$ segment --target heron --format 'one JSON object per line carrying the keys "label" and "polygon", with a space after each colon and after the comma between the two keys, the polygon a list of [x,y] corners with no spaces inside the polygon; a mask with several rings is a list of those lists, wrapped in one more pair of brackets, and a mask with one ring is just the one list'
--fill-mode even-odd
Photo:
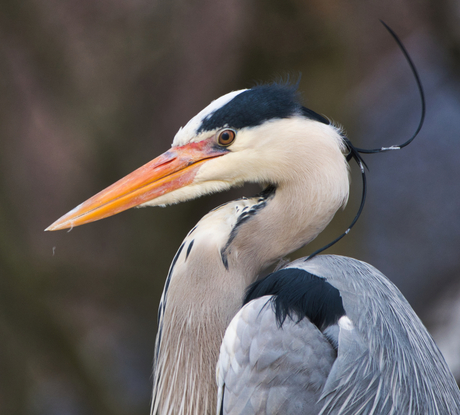
{"label": "heron", "polygon": [[350,188],[347,144],[341,130],[327,119],[302,105],[295,87],[272,83],[229,93],[214,101],[189,121],[175,136],[171,149],[75,208],[48,228],[54,230],[70,228],[109,216],[135,206],[153,206],[173,204],[250,182],[262,184],[262,192],[254,197],[243,198],[224,204],[204,216],[185,238],[171,264],[159,306],[159,325],[155,348],[153,414],[301,414],[460,414],[460,392],[440,352],[420,320],[396,287],[372,266],[351,258],[329,255],[297,260],[262,279],[258,276],[266,267],[313,240],[347,201]]}
{"label": "heron", "polygon": [[262,271],[312,240],[324,230],[339,209],[346,205],[350,190],[349,159],[353,148],[342,130],[328,119],[304,106],[295,86],[274,83],[228,93],[212,102],[177,132],[170,149],[78,206],[49,226],[47,230],[68,229],[110,216],[133,207],[170,205],[250,183],[260,184],[261,192],[255,196],[231,201],[211,211],[188,233],[172,261],[159,306],[154,358],[152,414],[304,414],[460,414],[460,391],[441,353],[421,321],[395,285],[374,267],[358,260],[337,255],[314,255],[296,260],[264,277]]}

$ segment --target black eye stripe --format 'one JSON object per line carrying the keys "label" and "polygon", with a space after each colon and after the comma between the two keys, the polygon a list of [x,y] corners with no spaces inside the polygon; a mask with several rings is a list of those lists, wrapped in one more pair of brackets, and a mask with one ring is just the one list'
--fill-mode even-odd
{"label": "black eye stripe", "polygon": [[205,117],[197,129],[197,133],[214,130],[228,126],[238,130],[247,127],[253,127],[258,126],[271,119],[280,119],[287,118],[298,115],[327,124],[331,124],[328,120],[311,110],[304,108],[300,103],[300,98],[297,92],[297,85],[277,84],[261,85],[244,91],[235,96],[228,102]]}

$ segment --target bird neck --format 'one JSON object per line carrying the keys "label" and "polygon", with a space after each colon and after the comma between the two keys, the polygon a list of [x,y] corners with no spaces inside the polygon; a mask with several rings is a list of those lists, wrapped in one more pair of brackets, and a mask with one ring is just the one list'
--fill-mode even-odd
{"label": "bird neck", "polygon": [[[215,367],[225,329],[241,306],[247,286],[256,280],[260,270],[314,239],[326,226],[340,207],[346,202],[348,194],[348,172],[344,160],[336,172],[326,167],[332,163],[320,164],[313,172],[300,168],[294,171],[294,179],[269,187],[258,197],[233,201],[214,210],[204,217],[186,237],[171,266],[159,310],[159,331],[157,336],[152,414],[206,414],[215,412],[217,392],[215,378]],[[297,167],[293,156],[293,169]],[[306,163],[302,159],[298,166]]]}
{"label": "bird neck", "polygon": [[[238,273],[245,276],[246,284],[252,283],[260,272],[268,266],[292,252],[311,242],[329,223],[338,209],[344,204],[344,195],[335,189],[317,186],[313,189],[305,185],[290,185],[278,185],[262,205],[258,203],[256,213],[243,224],[234,230],[235,235],[227,248],[229,269],[238,269]],[[304,200],[312,200],[312,203],[306,204]]]}
{"label": "bird neck", "polygon": [[246,199],[229,203],[209,213],[188,234],[173,260],[166,282],[159,309],[159,326],[156,343],[154,383],[152,410],[152,414],[205,415],[215,413],[217,395],[215,377],[215,367],[225,329],[240,307],[247,282],[235,273],[239,270],[226,268],[222,259],[221,252],[237,222],[235,214],[252,205],[252,199]]}

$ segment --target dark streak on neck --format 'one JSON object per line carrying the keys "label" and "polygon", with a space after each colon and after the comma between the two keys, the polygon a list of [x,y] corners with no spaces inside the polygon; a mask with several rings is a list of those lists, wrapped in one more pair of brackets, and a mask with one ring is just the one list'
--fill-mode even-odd
{"label": "dark streak on neck", "polygon": [[225,246],[221,251],[221,256],[222,262],[227,271],[229,269],[228,262],[228,255],[230,252],[230,246],[237,234],[240,228],[240,226],[256,215],[259,212],[266,206],[268,200],[272,199],[274,196],[277,188],[273,185],[269,185],[259,194],[254,198],[258,198],[257,202],[249,209],[244,209],[238,218],[235,225],[232,230],[230,234],[229,238]]}

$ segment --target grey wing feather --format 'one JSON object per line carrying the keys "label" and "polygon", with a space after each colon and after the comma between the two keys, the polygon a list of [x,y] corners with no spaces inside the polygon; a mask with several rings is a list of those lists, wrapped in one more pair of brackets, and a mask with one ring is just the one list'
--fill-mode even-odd
{"label": "grey wing feather", "polygon": [[422,323],[398,289],[382,274],[370,265],[350,258],[335,256],[318,256],[309,261],[299,260],[292,263],[288,267],[299,267],[324,278],[340,291],[347,317],[353,326],[350,331],[340,328],[338,342],[338,355],[324,388],[321,400],[324,406],[321,414],[349,415],[422,414],[436,415],[453,414],[460,414],[460,391],[438,348]]}
{"label": "grey wing feather", "polygon": [[274,311],[268,302],[271,296],[265,296],[252,301],[242,308],[229,325],[223,340],[217,370],[217,379],[219,390],[219,399],[218,408],[220,413],[237,415],[274,414],[308,415],[319,413],[321,406],[317,404],[328,375],[336,356],[335,350],[318,329],[305,318],[299,322],[287,318],[282,327],[278,327]]}

